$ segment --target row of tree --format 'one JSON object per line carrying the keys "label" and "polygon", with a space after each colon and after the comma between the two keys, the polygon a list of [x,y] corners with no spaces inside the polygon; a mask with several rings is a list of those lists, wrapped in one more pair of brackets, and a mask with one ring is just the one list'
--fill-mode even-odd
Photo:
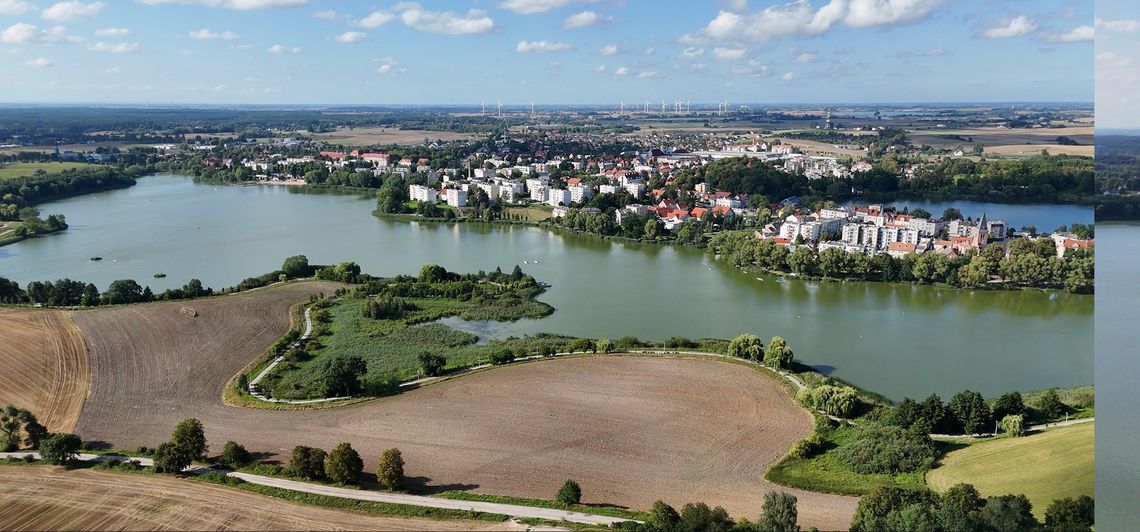
{"label": "row of tree", "polygon": [[192,299],[214,295],[213,289],[204,287],[198,279],[192,279],[183,287],[169,289],[155,295],[148,286],[144,287],[134,280],[117,280],[112,282],[105,291],[100,292],[94,284],[68,279],[61,279],[54,281],[33,281],[28,283],[26,289],[21,289],[17,282],[0,277],[0,303],[18,304],[23,303],[31,303],[47,306],[62,307],[111,305],[137,303],[155,301]]}
{"label": "row of tree", "polygon": [[1032,505],[1025,495],[1005,495],[983,498],[971,484],[957,484],[942,494],[927,490],[915,490],[886,486],[880,487],[861,497],[851,524],[851,532],[916,531],[921,530],[934,532],[975,531],[994,532],[1040,530],[1043,524],[1046,530],[1065,531],[1091,530],[1094,525],[1095,511],[1093,498],[1086,496],[1058,499],[1052,502],[1046,511],[1044,524],[1038,521],[1032,512]]}
{"label": "row of tree", "polygon": [[1015,391],[1003,394],[989,404],[980,393],[968,390],[955,394],[945,405],[936,393],[919,402],[907,397],[895,407],[883,420],[887,424],[924,433],[953,434],[975,434],[988,432],[995,426],[995,422],[1000,424],[1009,417],[1016,417],[1019,422],[1031,419],[1041,421],[1056,420],[1068,411],[1068,407],[1061,400],[1056,390],[1048,390],[1040,398],[1034,408],[1026,405],[1021,394]]}

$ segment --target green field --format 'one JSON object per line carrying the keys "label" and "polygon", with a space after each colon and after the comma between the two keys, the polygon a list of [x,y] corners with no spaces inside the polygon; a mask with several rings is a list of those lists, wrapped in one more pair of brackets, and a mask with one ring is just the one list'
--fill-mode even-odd
{"label": "green field", "polygon": [[513,219],[519,219],[530,222],[540,222],[549,219],[552,215],[553,207],[545,205],[531,205],[524,207],[517,207],[509,206],[504,208],[504,218]]}
{"label": "green field", "polygon": [[442,297],[400,297],[403,301],[415,306],[397,319],[375,319],[364,316],[366,297],[346,296],[322,311],[313,313],[316,320],[323,314],[328,316],[314,327],[316,345],[308,349],[308,359],[284,363],[265,380],[265,387],[272,389],[275,397],[293,399],[322,397],[320,374],[326,360],[339,355],[360,355],[365,359],[368,370],[363,380],[370,394],[382,394],[393,380],[406,381],[420,376],[419,355],[427,353],[446,357],[448,370],[466,367],[488,361],[492,355],[510,350],[519,356],[537,354],[543,345],[557,351],[566,346],[573,338],[549,335],[495,340],[480,344],[477,336],[433,322],[441,318],[455,316],[469,320],[509,320],[544,317],[554,309],[533,299],[542,291],[536,286],[521,287],[484,282],[472,284],[479,295],[471,298],[469,292],[462,293],[463,299]]}
{"label": "green field", "polygon": [[1025,494],[1032,503],[1035,515],[1041,519],[1050,503],[1057,498],[1093,495],[1094,475],[1094,423],[1090,422],[1072,426],[1047,430],[1019,438],[1004,438],[980,441],[950,452],[941,459],[938,466],[927,473],[926,480],[931,489],[941,492],[960,482],[972,483],[983,496],[1010,494]]}
{"label": "green field", "polygon": [[34,175],[37,170],[42,170],[48,174],[52,174],[59,173],[63,171],[91,166],[89,163],[73,162],[30,162],[28,163],[10,163],[0,165],[0,180],[30,176]]}
{"label": "green field", "polygon": [[769,469],[765,476],[767,480],[785,486],[820,492],[857,496],[865,494],[878,486],[894,486],[915,489],[924,487],[923,472],[919,471],[892,475],[880,474],[865,474],[854,472],[839,458],[838,447],[854,440],[858,435],[858,429],[853,427],[842,427],[828,430],[815,429],[825,438],[824,452],[807,458],[798,458],[787,456]]}

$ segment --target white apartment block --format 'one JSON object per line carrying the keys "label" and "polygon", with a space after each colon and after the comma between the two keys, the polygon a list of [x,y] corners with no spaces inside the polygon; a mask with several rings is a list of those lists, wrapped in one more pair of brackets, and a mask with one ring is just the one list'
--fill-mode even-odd
{"label": "white apartment block", "polygon": [[540,188],[549,186],[549,176],[545,175],[541,175],[534,178],[529,178],[525,180],[526,185],[527,189],[532,190],[532,191],[536,188]]}
{"label": "white apartment block", "polygon": [[634,198],[639,199],[643,196],[646,188],[643,183],[638,182],[636,183],[630,183],[623,186]]}
{"label": "white apartment block", "polygon": [[498,201],[500,194],[500,189],[499,185],[492,183],[477,183],[476,185],[479,189],[484,191],[490,201]]}
{"label": "white apartment block", "polygon": [[622,187],[615,185],[599,185],[599,194],[615,194],[622,190]]}
{"label": "white apartment block", "polygon": [[589,186],[583,185],[575,185],[568,188],[571,197],[571,201],[575,203],[579,203],[587,199],[592,196],[592,190]]}
{"label": "white apartment block", "polygon": [[413,184],[409,186],[409,196],[414,201],[429,203],[435,203],[438,198],[438,194],[435,189],[426,186]]}
{"label": "white apartment block", "polygon": [[571,194],[570,190],[560,189],[550,189],[549,188],[546,203],[552,206],[569,205],[572,203]]}
{"label": "white apartment block", "polygon": [[466,191],[457,189],[447,189],[446,194],[446,203],[452,207],[467,207],[467,199],[468,195]]}
{"label": "white apartment block", "polygon": [[542,202],[546,202],[548,198],[548,187],[541,185],[537,186],[533,186],[529,187],[530,195],[530,199],[535,201]]}

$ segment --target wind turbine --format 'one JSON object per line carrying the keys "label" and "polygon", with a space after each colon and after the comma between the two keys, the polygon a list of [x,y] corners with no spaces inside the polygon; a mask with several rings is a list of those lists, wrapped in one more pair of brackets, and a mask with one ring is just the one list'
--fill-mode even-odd
{"label": "wind turbine", "polygon": [[649,114],[650,110],[649,108],[650,104],[650,102],[646,99],[644,102],[644,104],[645,114]]}
{"label": "wind turbine", "polygon": [[498,117],[501,118],[502,114],[502,105],[501,100],[499,100],[497,106]]}
{"label": "wind turbine", "polygon": [[687,100],[685,102],[685,113],[688,114],[690,113],[690,107],[689,109],[690,102],[691,101]]}
{"label": "wind turbine", "polygon": [[530,113],[532,119],[534,116],[534,103],[536,103],[532,100],[531,102],[530,100]]}
{"label": "wind turbine", "polygon": [[620,101],[619,104],[619,116],[623,115],[624,113],[624,101]]}
{"label": "wind turbine", "polygon": [[661,103],[661,112],[662,114],[666,113],[667,107],[666,101],[663,100]]}
{"label": "wind turbine", "polygon": [[481,116],[485,116],[485,105],[486,103],[484,99],[481,103]]}

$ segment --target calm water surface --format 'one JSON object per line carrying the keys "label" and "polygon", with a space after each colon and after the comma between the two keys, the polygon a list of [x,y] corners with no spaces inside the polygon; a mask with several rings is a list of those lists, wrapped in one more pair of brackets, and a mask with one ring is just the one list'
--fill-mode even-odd
{"label": "calm water surface", "polygon": [[[0,248],[0,274],[22,283],[66,277],[94,282],[102,289],[113,279],[133,278],[158,290],[180,285],[193,276],[214,287],[230,286],[246,277],[277,269],[285,256],[305,253],[314,264],[353,260],[374,275],[413,273],[429,261],[463,272],[520,266],[552,287],[541,298],[558,309],[551,317],[481,329],[483,335],[546,332],[613,338],[629,335],[656,340],[676,335],[692,337],[731,337],[742,332],[787,337],[800,360],[892,398],[940,393],[944,398],[967,387],[989,395],[1012,389],[1025,390],[1092,383],[1093,297],[1056,293],[977,292],[873,283],[825,283],[756,278],[714,262],[699,250],[607,242],[526,227],[427,224],[380,220],[371,216],[372,200],[350,195],[302,193],[282,187],[213,187],[172,175],[143,178],[135,187],[42,205],[44,213],[64,213],[72,227],[64,233]],[[169,275],[164,279],[151,278],[157,271]]]}
{"label": "calm water surface", "polygon": [[[1074,224],[1094,224],[1094,212],[1091,207],[1079,205],[1024,204],[1008,204],[986,203],[965,200],[955,201],[901,200],[883,204],[896,207],[900,211],[905,207],[912,209],[921,208],[929,212],[934,216],[939,216],[948,208],[957,208],[963,216],[976,219],[985,214],[987,219],[1004,221],[1008,226],[1018,229],[1030,225],[1034,226],[1041,232],[1049,232],[1063,225],[1068,226]],[[866,205],[867,201],[845,202],[846,206],[855,203]]]}
{"label": "calm water surface", "polygon": [[1135,263],[1140,254],[1140,224],[1102,224],[1097,227],[1097,282],[1105,288],[1096,296],[1096,387],[1098,418],[1096,429],[1096,456],[1097,530],[1140,530],[1140,511],[1136,507],[1136,498],[1140,491],[1140,398],[1136,391],[1140,367],[1139,349],[1140,333],[1136,317],[1140,314],[1140,272]]}

